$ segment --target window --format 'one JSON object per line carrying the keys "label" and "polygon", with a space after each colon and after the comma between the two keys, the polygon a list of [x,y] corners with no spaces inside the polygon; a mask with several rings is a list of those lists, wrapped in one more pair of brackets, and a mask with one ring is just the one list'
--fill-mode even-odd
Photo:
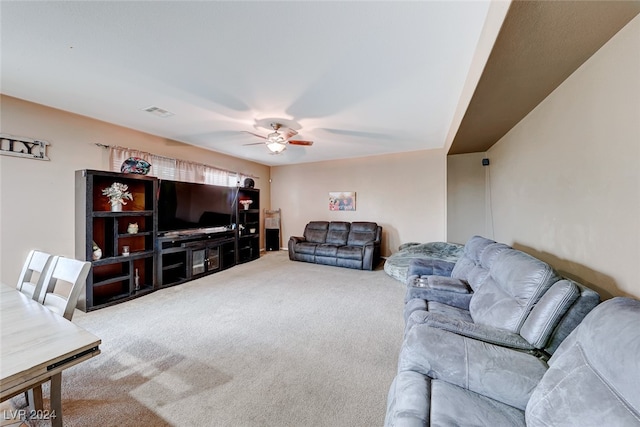
{"label": "window", "polygon": [[110,166],[112,171],[120,172],[121,165],[127,159],[131,157],[138,157],[144,159],[152,165],[151,169],[148,175],[162,179],[201,183],[222,186],[234,187],[243,182],[247,176],[239,173],[218,169],[210,166],[181,160],[173,159],[127,148],[109,146],[110,152]]}

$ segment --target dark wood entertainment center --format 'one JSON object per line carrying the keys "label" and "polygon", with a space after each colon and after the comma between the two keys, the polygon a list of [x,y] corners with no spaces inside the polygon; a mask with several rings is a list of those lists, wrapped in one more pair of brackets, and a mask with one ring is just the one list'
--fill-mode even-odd
{"label": "dark wood entertainment center", "polygon": [[[78,170],[75,175],[76,198],[75,217],[76,228],[75,237],[75,258],[92,262],[92,266],[83,295],[79,299],[78,308],[86,312],[138,297],[164,287],[173,286],[247,262],[258,259],[260,251],[260,190],[252,188],[234,188],[211,186],[210,190],[232,191],[233,196],[227,225],[162,231],[158,230],[158,202],[160,179],[140,175],[92,170]],[[112,211],[108,199],[101,192],[115,182],[126,184],[133,197],[119,212]],[[94,245],[100,249],[102,255],[98,258],[94,257]],[[129,248],[129,254],[122,254],[125,247]],[[129,224],[137,224],[137,229],[131,228]]]}

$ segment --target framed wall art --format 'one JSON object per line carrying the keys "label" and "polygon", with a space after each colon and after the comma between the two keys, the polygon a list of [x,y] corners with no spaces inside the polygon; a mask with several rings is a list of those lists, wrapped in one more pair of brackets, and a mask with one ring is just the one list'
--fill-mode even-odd
{"label": "framed wall art", "polygon": [[334,211],[356,211],[356,192],[329,192],[329,210]]}

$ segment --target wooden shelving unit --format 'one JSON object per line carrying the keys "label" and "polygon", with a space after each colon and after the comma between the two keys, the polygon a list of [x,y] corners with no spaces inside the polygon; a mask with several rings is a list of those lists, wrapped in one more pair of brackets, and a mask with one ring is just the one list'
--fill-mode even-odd
{"label": "wooden shelving unit", "polygon": [[[185,233],[158,234],[157,196],[160,182],[155,178],[138,175],[92,170],[78,170],[76,174],[75,243],[77,259],[90,261],[92,265],[84,292],[79,299],[78,308],[86,312],[141,296],[163,287],[175,285],[259,258],[260,252],[260,190],[251,188],[238,188],[232,215],[232,223],[237,226],[219,230],[185,230]],[[107,197],[101,192],[115,182],[126,184],[133,197],[120,211],[112,211]],[[100,259],[94,259],[94,242],[102,251]],[[133,231],[129,224],[137,224],[137,232]],[[123,253],[123,247],[129,247],[129,254]],[[245,210],[243,202],[251,200]]]}
{"label": "wooden shelving unit", "polygon": [[[259,258],[260,252],[260,190],[251,188],[239,188],[237,197],[235,222],[238,229],[237,256],[237,263],[244,263]],[[246,210],[242,201],[251,201]]]}
{"label": "wooden shelving unit", "polygon": [[229,230],[215,233],[198,233],[181,236],[161,237],[157,239],[158,265],[158,270],[157,274],[159,287],[172,286],[229,268],[235,265],[236,231]]}
{"label": "wooden shelving unit", "polygon": [[[76,258],[92,262],[92,268],[88,277],[84,294],[80,297],[78,307],[85,312],[143,295],[156,289],[154,242],[157,234],[157,216],[155,204],[155,195],[157,191],[157,179],[138,175],[90,170],[76,171],[76,209],[75,213],[76,233]],[[126,184],[133,197],[133,201],[127,201],[120,212],[113,212],[106,196],[101,191],[115,182]],[[101,259],[93,259],[93,241],[102,250]],[[138,233],[128,233],[128,227],[135,222],[138,226]],[[123,246],[129,246],[129,255],[123,255]]]}

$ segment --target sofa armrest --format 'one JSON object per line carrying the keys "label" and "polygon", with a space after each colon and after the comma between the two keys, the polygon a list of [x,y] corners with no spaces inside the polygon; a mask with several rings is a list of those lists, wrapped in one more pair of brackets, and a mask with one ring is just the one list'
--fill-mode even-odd
{"label": "sofa armrest", "polygon": [[409,317],[406,328],[407,331],[416,325],[421,324],[427,325],[431,327],[447,331],[473,339],[505,347],[516,349],[533,351],[536,348],[524,338],[518,334],[506,330],[451,318],[439,313],[433,313],[426,311],[414,311]]}
{"label": "sofa armrest", "polygon": [[303,242],[307,240],[303,237],[297,236],[291,236],[288,242],[288,251],[289,259],[291,260],[295,260],[295,244]]}
{"label": "sofa armrest", "polygon": [[446,276],[450,276],[455,264],[454,262],[431,258],[415,258],[410,261],[407,272],[407,276],[415,275],[420,276],[429,275]]}
{"label": "sofa armrest", "polygon": [[380,243],[378,242],[371,241],[364,244],[363,247],[362,270],[373,270],[377,265],[379,261],[380,257],[379,255],[380,251]]}
{"label": "sofa armrest", "polygon": [[394,379],[390,387],[387,398],[387,408],[384,427],[402,427],[425,426],[430,425],[430,409],[431,403],[430,382],[430,378],[416,372],[408,371],[399,372]]}
{"label": "sofa armrest", "polygon": [[413,371],[427,376],[433,379],[439,379],[512,406],[524,410],[531,394],[548,368],[547,363],[530,354],[477,340],[423,324],[414,326],[408,333],[404,341],[399,358],[398,372]]}
{"label": "sofa armrest", "polygon": [[472,295],[472,293],[453,292],[446,290],[433,289],[428,287],[418,287],[409,285],[405,294],[405,304],[412,299],[419,298],[428,301],[438,302],[455,307],[468,310]]}
{"label": "sofa armrest", "polygon": [[468,284],[464,280],[449,277],[439,276],[427,276],[427,277],[418,279],[418,284],[424,284],[430,289],[435,290],[444,291],[467,294],[472,293],[472,291]]}

